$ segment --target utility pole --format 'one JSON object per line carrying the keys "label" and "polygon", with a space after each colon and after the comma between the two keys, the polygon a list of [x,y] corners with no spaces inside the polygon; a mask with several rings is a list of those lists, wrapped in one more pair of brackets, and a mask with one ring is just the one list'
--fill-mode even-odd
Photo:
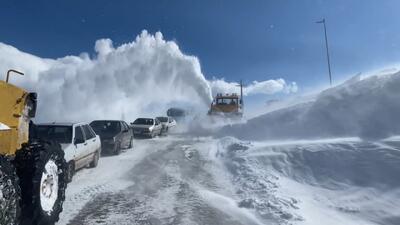
{"label": "utility pole", "polygon": [[332,85],[332,79],[331,70],[330,59],[328,43],[327,32],[325,19],[320,20],[322,21],[318,21],[315,23],[322,23],[324,26],[325,41],[326,47],[327,61],[328,65],[329,77],[331,87]]}
{"label": "utility pole", "polygon": [[244,108],[243,93],[243,82],[241,79],[239,85],[236,86],[240,86],[240,98],[239,103],[238,103],[240,107],[242,110],[242,116],[244,112]]}

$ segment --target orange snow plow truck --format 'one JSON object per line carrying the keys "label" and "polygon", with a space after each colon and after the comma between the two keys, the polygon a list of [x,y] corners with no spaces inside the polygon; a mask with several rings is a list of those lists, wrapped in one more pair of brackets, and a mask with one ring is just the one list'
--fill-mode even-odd
{"label": "orange snow plow truck", "polygon": [[243,86],[241,81],[240,83],[240,96],[239,96],[235,93],[229,94],[225,94],[219,93],[215,96],[208,112],[208,115],[213,116],[235,117],[242,117],[243,115]]}

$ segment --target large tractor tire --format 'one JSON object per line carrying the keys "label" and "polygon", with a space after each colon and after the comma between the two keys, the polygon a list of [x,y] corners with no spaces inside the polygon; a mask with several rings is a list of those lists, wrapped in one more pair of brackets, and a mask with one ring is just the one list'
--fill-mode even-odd
{"label": "large tractor tire", "polygon": [[37,141],[32,141],[28,144],[24,145],[22,149],[18,151],[15,160],[17,167],[17,173],[20,179],[20,184],[22,196],[22,218],[21,225],[52,225],[59,220],[59,215],[62,210],[62,205],[65,199],[65,191],[67,183],[67,179],[66,175],[67,165],[64,158],[64,153],[59,144]]}
{"label": "large tractor tire", "polygon": [[20,216],[20,190],[18,182],[18,178],[16,174],[14,166],[10,162],[6,157],[0,156],[0,225],[18,225]]}

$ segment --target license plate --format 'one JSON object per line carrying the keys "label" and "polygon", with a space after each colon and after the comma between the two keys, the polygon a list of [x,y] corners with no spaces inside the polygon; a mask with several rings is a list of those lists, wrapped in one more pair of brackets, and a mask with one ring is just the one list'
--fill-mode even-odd
{"label": "license plate", "polygon": [[141,134],[141,131],[134,131],[134,134]]}

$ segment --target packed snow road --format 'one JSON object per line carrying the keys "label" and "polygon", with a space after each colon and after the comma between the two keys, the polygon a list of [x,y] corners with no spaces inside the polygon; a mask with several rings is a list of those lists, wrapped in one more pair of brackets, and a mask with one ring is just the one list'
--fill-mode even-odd
{"label": "packed snow road", "polygon": [[232,138],[213,139],[209,138],[195,138],[180,136],[171,136],[149,140],[137,140],[133,148],[117,156],[102,158],[97,169],[85,169],[78,172],[68,187],[64,210],[58,225],[101,224],[180,224],[184,225],[197,224],[360,224],[400,224],[399,202],[395,200],[400,198],[400,143],[398,139],[375,142],[364,142],[357,139],[341,139],[310,141],[278,142],[245,142]]}
{"label": "packed snow road", "polygon": [[204,190],[215,190],[219,189],[214,177],[205,169],[208,162],[201,157],[197,149],[192,149],[192,144],[202,140],[188,140],[177,138],[159,138],[155,140],[137,140],[134,148],[117,157],[108,157],[101,160],[98,169],[80,171],[69,187],[64,213],[59,224],[72,224],[76,225],[83,224],[243,224],[257,224],[249,218],[234,218],[222,211],[216,210],[214,206],[207,202],[209,193]]}

